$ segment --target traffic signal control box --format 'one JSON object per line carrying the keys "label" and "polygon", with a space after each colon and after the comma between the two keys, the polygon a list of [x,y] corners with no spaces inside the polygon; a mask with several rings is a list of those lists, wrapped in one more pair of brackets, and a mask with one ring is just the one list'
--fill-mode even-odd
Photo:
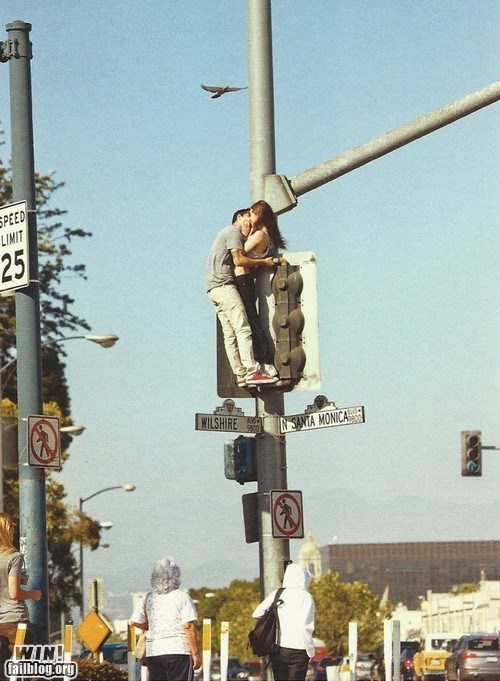
{"label": "traffic signal control box", "polygon": [[256,448],[256,438],[240,435],[236,439],[225,442],[224,453],[224,461],[225,477],[232,480],[235,480],[241,484],[257,481]]}
{"label": "traffic signal control box", "polygon": [[461,452],[462,476],[475,476],[477,477],[482,475],[482,454],[481,431],[462,431],[461,436]]}

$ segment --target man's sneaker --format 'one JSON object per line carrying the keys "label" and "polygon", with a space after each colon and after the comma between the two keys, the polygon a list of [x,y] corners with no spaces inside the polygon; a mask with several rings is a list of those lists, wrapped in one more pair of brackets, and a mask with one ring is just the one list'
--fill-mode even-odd
{"label": "man's sneaker", "polygon": [[272,377],[276,377],[278,376],[278,372],[276,368],[273,364],[263,364],[262,367],[264,372],[268,374]]}
{"label": "man's sneaker", "polygon": [[253,374],[246,377],[246,381],[247,385],[258,385],[271,384],[277,382],[278,378],[275,376],[271,376],[266,372],[258,371]]}
{"label": "man's sneaker", "polygon": [[247,386],[247,381],[246,377],[237,377],[237,386],[243,388]]}

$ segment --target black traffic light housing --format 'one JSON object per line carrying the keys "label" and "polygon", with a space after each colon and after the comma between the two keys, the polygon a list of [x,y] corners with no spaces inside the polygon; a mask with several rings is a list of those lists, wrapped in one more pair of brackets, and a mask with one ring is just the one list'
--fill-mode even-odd
{"label": "black traffic light housing", "polygon": [[278,266],[272,282],[272,289],[275,300],[275,306],[273,318],[273,328],[275,335],[276,350],[275,355],[275,365],[281,379],[300,380],[306,361],[306,356],[302,344],[302,334],[304,327],[304,317],[301,307],[301,296],[303,288],[303,279],[298,265],[292,265],[285,261]]}
{"label": "black traffic light housing", "polygon": [[461,450],[462,476],[473,476],[478,477],[482,475],[482,454],[481,431],[462,431],[461,436]]}
{"label": "black traffic light housing", "polygon": [[246,482],[257,482],[256,448],[256,441],[254,437],[240,435],[235,439],[226,442],[224,448],[224,461],[225,477],[243,484]]}

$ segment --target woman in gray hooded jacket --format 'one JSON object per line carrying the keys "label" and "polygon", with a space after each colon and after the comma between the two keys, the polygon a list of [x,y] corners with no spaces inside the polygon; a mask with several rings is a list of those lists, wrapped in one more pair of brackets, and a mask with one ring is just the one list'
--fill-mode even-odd
{"label": "woman in gray hooded jacket", "polygon": [[[311,579],[311,574],[299,565],[291,563],[286,567],[283,582],[284,590],[280,597],[283,603],[277,610],[279,621],[279,636],[275,650],[271,653],[270,658],[275,681],[305,681],[309,659],[313,657],[315,652],[313,638],[315,606],[312,596],[308,590]],[[276,590],[267,596],[253,612],[253,618],[260,618],[273,601]]]}

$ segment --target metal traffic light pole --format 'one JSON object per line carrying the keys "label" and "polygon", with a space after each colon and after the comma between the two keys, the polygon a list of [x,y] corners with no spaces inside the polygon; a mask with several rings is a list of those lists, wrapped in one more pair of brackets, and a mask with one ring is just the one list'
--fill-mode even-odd
{"label": "metal traffic light pole", "polygon": [[[250,173],[252,202],[264,198],[272,207],[275,214],[280,214],[297,206],[297,197],[364,165],[499,100],[500,96],[500,82],[496,82],[480,90],[406,124],[310,169],[290,179],[276,172],[272,55],[271,0],[247,0],[249,92],[250,122]],[[269,493],[270,489],[287,489],[285,436],[279,436],[278,415],[284,415],[284,393],[274,389],[260,392],[256,400],[256,415],[263,417],[264,433],[257,440],[257,461],[261,592],[266,594],[279,585],[284,561],[290,556],[288,539],[273,539]],[[260,314],[266,316],[269,312],[269,276],[262,274],[257,277]]]}
{"label": "metal traffic light pole", "polygon": [[32,55],[29,35],[31,25],[20,20],[5,25],[9,36],[2,46],[2,61],[9,61],[11,121],[13,202],[27,201],[28,216],[29,286],[16,291],[16,319],[19,434],[18,438],[19,456],[23,455],[23,463],[19,465],[20,550],[24,554],[30,582],[33,587],[42,590],[41,601],[29,601],[30,621],[34,627],[38,645],[48,643],[48,599],[45,470],[24,464],[27,445],[27,420],[29,415],[43,414],[41,366],[40,317],[34,160],[30,60]]}
{"label": "metal traffic light pole", "polygon": [[[275,174],[275,139],[271,15],[271,0],[248,0],[247,7],[249,90],[250,165],[251,202],[263,199],[268,200],[266,192],[266,177]],[[273,538],[270,505],[270,489],[287,489],[285,437],[279,434],[279,415],[284,415],[284,396],[282,390],[262,390],[256,397],[256,415],[263,418],[263,434],[257,437],[256,448],[257,464],[260,578],[261,593],[262,597],[281,585],[284,561],[289,560],[289,540],[285,538]],[[261,305],[265,305],[266,293],[264,289],[269,282],[269,277],[258,277],[259,299]]]}

